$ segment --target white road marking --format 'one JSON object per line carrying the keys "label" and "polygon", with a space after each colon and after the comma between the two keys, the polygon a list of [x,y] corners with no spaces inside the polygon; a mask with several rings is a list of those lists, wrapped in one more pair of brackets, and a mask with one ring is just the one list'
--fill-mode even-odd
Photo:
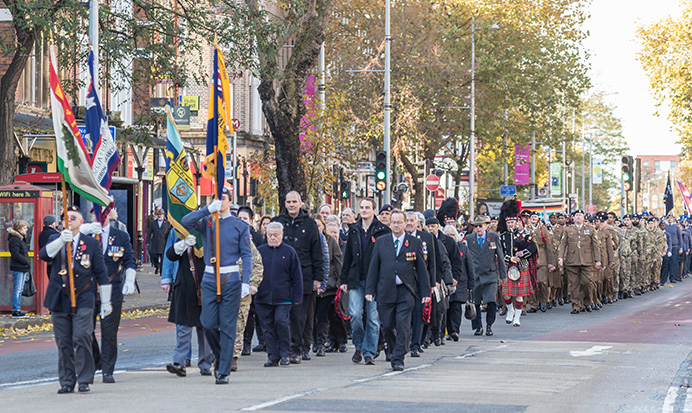
{"label": "white road marking", "polygon": [[603,354],[604,350],[607,350],[612,348],[612,346],[592,346],[592,347],[584,351],[570,351],[570,355],[573,357],[578,357],[591,356]]}
{"label": "white road marking", "polygon": [[424,364],[418,366],[404,369],[404,371],[394,371],[374,376],[361,379],[357,379],[352,382],[355,383],[362,383],[377,379],[379,378],[395,376],[409,371],[414,371],[419,369],[426,368],[432,366],[429,364]]}
{"label": "white road marking", "polygon": [[[32,380],[10,383],[0,384],[0,388],[23,388],[36,386],[48,384],[59,381],[59,377],[51,377],[53,378],[48,378]],[[124,370],[113,371],[115,375],[126,371]]]}
{"label": "white road marking", "polygon": [[686,392],[686,396],[684,404],[683,412],[692,412],[692,388],[687,388]]}
{"label": "white road marking", "polygon": [[290,400],[306,396],[320,392],[326,389],[316,389],[312,390],[287,396],[277,399],[256,405],[248,407],[241,409],[243,411],[252,411],[261,409],[275,405]]}
{"label": "white road marking", "polygon": [[674,410],[674,403],[677,396],[677,393],[678,387],[670,387],[668,390],[662,409],[662,413],[672,413]]}

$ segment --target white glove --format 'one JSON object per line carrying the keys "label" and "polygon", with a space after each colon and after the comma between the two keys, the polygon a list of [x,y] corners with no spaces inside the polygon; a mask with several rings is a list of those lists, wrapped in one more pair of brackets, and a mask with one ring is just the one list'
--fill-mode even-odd
{"label": "white glove", "polygon": [[181,241],[177,241],[174,245],[174,251],[177,255],[181,255],[184,253],[187,248],[186,241],[184,240],[179,240]]}
{"label": "white glove", "polygon": [[667,255],[669,257],[673,256],[672,255],[672,252],[668,252]]}
{"label": "white glove", "polygon": [[196,237],[193,235],[188,235],[188,236],[185,240],[185,244],[187,247],[191,247],[195,245],[196,243]]}
{"label": "white glove", "polygon": [[[54,258],[58,253],[65,243],[63,241],[63,236],[61,233],[61,236],[55,239],[49,243],[45,245],[47,255],[52,258]],[[69,234],[70,237],[72,237],[71,231],[67,230],[66,230]]]}
{"label": "white glove", "polygon": [[87,235],[92,235],[101,234],[102,232],[101,224],[97,222],[93,222],[91,223],[85,223],[81,225],[80,226],[80,233]]}
{"label": "white glove", "polygon": [[221,207],[222,203],[221,200],[216,199],[209,204],[208,209],[210,213],[214,213],[219,211]]}
{"label": "white glove", "polygon": [[62,231],[59,240],[64,244],[71,243],[73,240],[73,236],[72,231],[66,229]]}
{"label": "white glove", "polygon": [[109,315],[112,311],[112,306],[110,300],[111,300],[112,284],[104,284],[99,286],[99,290],[101,301],[101,307],[100,316],[102,320]]}
{"label": "white glove", "polygon": [[136,291],[135,284],[136,274],[136,270],[132,268],[127,268],[125,271],[125,281],[123,285],[122,291],[123,295],[128,295],[132,294]]}
{"label": "white glove", "polygon": [[248,284],[243,283],[241,286],[241,299],[249,295],[250,295],[250,285]]}

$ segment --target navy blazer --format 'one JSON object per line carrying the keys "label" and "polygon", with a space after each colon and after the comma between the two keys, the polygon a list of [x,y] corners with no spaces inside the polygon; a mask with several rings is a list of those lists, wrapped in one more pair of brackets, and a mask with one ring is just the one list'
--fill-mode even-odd
{"label": "navy blazer", "polygon": [[[75,295],[88,285],[84,291],[80,294],[76,301],[77,308],[95,308],[95,300],[96,284],[102,285],[109,284],[103,257],[97,241],[93,238],[80,233],[76,253],[73,257]],[[39,253],[40,259],[53,264],[50,273],[44,306],[52,311],[66,313],[70,312],[71,305],[67,287],[63,287],[63,281],[59,273],[62,268],[60,251],[53,259],[49,257],[44,246]],[[60,234],[55,234],[49,238],[49,243],[58,238]],[[71,243],[62,247],[64,248],[71,247]]]}
{"label": "navy blazer", "polygon": [[134,254],[129,234],[128,233],[117,229],[112,226],[109,228],[108,239],[103,241],[107,243],[106,253],[103,256],[106,268],[107,278],[112,275],[120,268],[120,269],[111,282],[113,286],[112,291],[111,302],[114,303],[123,301],[122,286],[124,279],[124,271],[128,268],[137,269]]}
{"label": "navy blazer", "polygon": [[430,284],[422,249],[422,244],[419,239],[408,234],[404,235],[404,244],[399,249],[399,254],[395,255],[393,235],[389,233],[376,238],[366,282],[365,294],[373,295],[378,303],[387,304],[397,303],[396,278],[397,274],[409,291],[417,297],[431,297]]}

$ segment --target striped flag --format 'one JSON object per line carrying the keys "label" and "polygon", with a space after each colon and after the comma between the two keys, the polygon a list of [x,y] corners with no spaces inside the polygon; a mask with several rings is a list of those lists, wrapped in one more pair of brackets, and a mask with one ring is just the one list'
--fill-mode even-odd
{"label": "striped flag", "polygon": [[170,106],[166,105],[167,121],[166,166],[165,177],[168,190],[166,194],[168,206],[167,210],[168,220],[179,233],[185,238],[192,233],[197,239],[195,247],[195,255],[202,258],[203,252],[202,235],[196,231],[189,231],[181,225],[181,221],[184,216],[197,208],[197,199],[192,175],[187,157],[186,152],[172,116]]}
{"label": "striped flag", "polygon": [[[90,50],[88,61],[88,66],[91,79],[86,98],[85,111],[85,117],[86,133],[84,137],[84,141],[92,161],[92,172],[101,186],[109,190],[112,183],[112,175],[120,163],[120,157],[113,137],[110,132],[107,120],[103,112],[96,86],[97,80],[94,75],[94,53]],[[99,205],[94,205],[94,213],[100,218],[100,222],[104,222],[106,216],[113,205],[110,205],[102,211]]]}
{"label": "striped flag", "polygon": [[55,52],[55,46],[50,44],[50,84],[52,117],[56,140],[56,146],[58,158],[57,162],[58,168],[71,188],[82,197],[98,205],[107,206],[113,202],[106,189],[98,182],[93,173],[91,160],[76,124],[75,117],[67,101],[66,95],[59,82]]}
{"label": "striped flag", "polygon": [[206,146],[206,156],[203,175],[208,178],[216,181],[215,193],[219,200],[225,183],[225,165],[226,153],[229,148],[226,132],[227,128],[233,134],[233,128],[229,122],[231,105],[230,94],[230,84],[228,76],[223,60],[221,51],[215,39],[214,45],[212,81],[210,92]]}
{"label": "striped flag", "polygon": [[682,196],[685,207],[688,214],[692,215],[692,195],[688,189],[684,184],[679,181],[676,181],[677,183]]}

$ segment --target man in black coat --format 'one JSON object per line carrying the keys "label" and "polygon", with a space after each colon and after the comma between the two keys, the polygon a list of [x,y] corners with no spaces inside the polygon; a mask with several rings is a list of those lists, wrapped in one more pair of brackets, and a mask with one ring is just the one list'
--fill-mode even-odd
{"label": "man in black coat", "polygon": [[[46,215],[43,221],[44,225],[43,229],[39,235],[38,240],[39,250],[47,244],[50,237],[60,233],[57,229],[57,223],[56,219],[54,215]],[[46,277],[49,277],[51,272],[52,267],[52,263],[47,263]]]}
{"label": "man in black coat", "polygon": [[[442,290],[445,286],[452,287],[456,286],[456,280],[460,277],[461,269],[461,262],[458,248],[455,241],[440,230],[440,223],[438,218],[433,217],[426,219],[426,224],[430,232],[439,243],[437,244],[440,251],[440,259],[443,263],[442,255],[446,255],[450,265],[450,271],[438,271],[435,286],[438,290]],[[431,320],[431,329],[432,339],[436,346],[443,344],[442,339],[444,335],[445,318],[448,302],[444,300],[439,301],[433,300],[433,304]]]}
{"label": "man in black coat", "polygon": [[[58,364],[60,388],[58,394],[72,393],[77,382],[80,392],[89,392],[89,384],[93,383],[95,368],[92,352],[91,340],[94,326],[93,317],[95,306],[96,284],[99,283],[99,294],[102,301],[100,315],[104,319],[113,311],[110,302],[111,290],[102,253],[96,240],[80,233],[79,229],[83,221],[81,210],[75,205],[67,209],[68,221],[65,225],[67,229],[58,235],[53,235],[39,253],[40,259],[53,263],[45,298],[44,306],[50,310],[59,357]],[[66,248],[72,248],[73,285],[70,286]],[[74,290],[76,301],[76,308],[71,310],[70,287]]]}
{"label": "man in black coat", "polygon": [[[421,241],[422,249],[429,280],[429,285],[434,285],[437,279],[436,270],[437,266],[436,257],[440,255],[436,248],[437,243],[431,234],[418,228],[422,226],[415,212],[406,212],[406,232],[412,236],[417,238]],[[423,304],[416,299],[412,315],[412,329],[411,352],[411,357],[419,357],[422,350],[421,346],[423,339],[423,330],[424,325],[423,316]]]}
{"label": "man in black coat", "polygon": [[371,302],[377,298],[379,316],[390,353],[391,364],[394,371],[403,371],[405,358],[411,339],[411,318],[415,300],[419,300],[423,303],[430,301],[430,286],[421,241],[405,232],[406,215],[398,210],[393,210],[390,216],[391,234],[386,234],[377,238],[368,273],[365,290],[365,300]]}
{"label": "man in black coat", "polygon": [[453,340],[458,342],[461,322],[462,322],[463,304],[467,302],[474,287],[474,270],[473,266],[467,245],[463,242],[459,242],[458,245],[461,262],[461,271],[458,275],[459,279],[455,273],[456,288],[450,297],[450,304],[447,316],[447,330]]}
{"label": "man in black coat", "polygon": [[147,231],[147,243],[150,254],[155,267],[155,274],[160,274],[163,255],[165,251],[166,237],[171,225],[165,218],[165,213],[162,208],[156,211],[156,219],[151,222]]}
{"label": "man in black coat", "polygon": [[[129,234],[110,225],[110,218],[106,217],[103,226],[98,222],[83,225],[80,229],[84,235],[91,235],[98,236],[106,268],[106,272],[113,289],[111,299],[113,311],[109,316],[100,319],[101,336],[101,348],[100,351],[95,334],[92,334],[92,349],[96,369],[102,369],[102,379],[104,383],[115,383],[113,374],[118,352],[117,334],[121,318],[122,305],[125,295],[133,294],[135,290],[136,264]],[[100,301],[97,296],[95,313],[100,312]],[[96,324],[96,313],[92,321]]]}
{"label": "man in black coat", "polygon": [[301,303],[292,307],[291,315],[292,354],[289,361],[294,364],[299,364],[301,360],[311,360],[309,353],[313,335],[316,292],[324,278],[322,245],[316,223],[305,211],[301,210],[302,203],[300,195],[297,191],[291,191],[286,195],[285,204],[286,209],[279,215],[273,218],[271,222],[280,222],[283,226],[283,242],[295,249],[299,259],[303,280],[303,295]]}
{"label": "man in black coat", "polygon": [[[352,360],[356,364],[364,359],[366,364],[373,364],[378,345],[380,324],[376,301],[365,301],[365,285],[376,238],[391,232],[389,228],[378,221],[375,216],[376,202],[371,198],[364,198],[360,204],[360,219],[349,227],[343,262],[341,278],[341,291],[349,293],[349,310],[352,334],[352,340],[355,350]],[[365,324],[363,315],[364,309],[367,315]]]}

